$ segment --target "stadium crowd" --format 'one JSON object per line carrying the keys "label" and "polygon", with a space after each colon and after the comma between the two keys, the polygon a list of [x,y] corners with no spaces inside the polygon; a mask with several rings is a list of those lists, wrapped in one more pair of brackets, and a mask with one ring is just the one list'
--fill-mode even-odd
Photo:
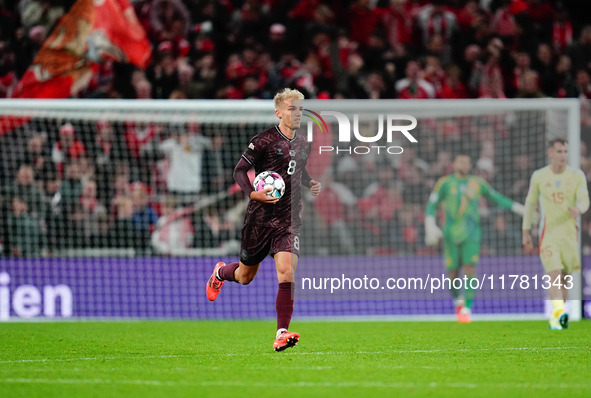
{"label": "stadium crowd", "polygon": [[[406,0],[376,1],[268,0],[218,1],[142,0],[132,2],[154,48],[152,64],[144,71],[126,64],[105,62],[80,98],[228,99],[271,98],[277,89],[288,86],[300,89],[309,98],[410,99],[575,97],[582,101],[582,168],[591,181],[591,77],[591,26],[584,26],[591,5],[569,0]],[[230,133],[191,124],[181,126],[99,120],[91,125],[52,122],[25,135],[9,134],[1,137],[0,181],[0,253],[11,256],[49,255],[64,248],[131,247],[144,252],[167,254],[187,247],[215,247],[239,236],[245,202],[238,194],[198,212],[187,207],[209,194],[218,193],[232,185],[232,171],[245,143],[229,145]],[[532,121],[515,122],[507,129],[501,120],[471,120],[460,122],[447,121],[421,124],[437,134],[415,151],[409,149],[399,160],[375,159],[369,161],[353,156],[339,158],[323,178],[326,187],[321,199],[306,208],[317,216],[309,226],[310,252],[318,254],[371,253],[431,254],[423,244],[422,215],[427,198],[436,178],[449,171],[459,136],[475,162],[474,172],[484,177],[498,190],[518,201],[523,201],[531,172],[545,152],[544,146],[522,130]],[[60,16],[74,1],[23,0],[0,5],[0,96],[8,97]],[[486,217],[483,253],[520,253],[520,223],[504,213],[491,212],[483,205]],[[583,218],[583,236],[586,254],[591,254],[591,217]]]}

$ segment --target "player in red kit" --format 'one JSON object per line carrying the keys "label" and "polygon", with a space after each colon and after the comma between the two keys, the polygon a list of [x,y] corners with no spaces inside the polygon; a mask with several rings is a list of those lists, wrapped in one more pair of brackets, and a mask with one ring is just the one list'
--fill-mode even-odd
{"label": "player in red kit", "polygon": [[[234,178],[243,191],[247,193],[251,199],[246,211],[241,244],[240,262],[227,264],[217,263],[207,284],[206,290],[208,299],[212,301],[216,299],[225,281],[232,281],[245,285],[253,280],[263,259],[270,253],[274,257],[279,285],[276,302],[277,320],[277,332],[273,347],[274,351],[281,351],[297,344],[301,335],[288,331],[293,311],[294,275],[298,260],[300,245],[299,241],[302,207],[301,186],[309,187],[313,196],[317,196],[321,189],[321,184],[310,177],[306,169],[306,163],[311,151],[311,144],[304,136],[296,134],[301,123],[304,95],[297,90],[283,89],[274,96],[275,115],[279,118],[279,125],[270,128],[254,136],[234,169]],[[286,183],[285,193],[280,199],[265,195],[270,189],[255,192],[246,173],[253,166],[257,174],[268,169],[279,173]]]}

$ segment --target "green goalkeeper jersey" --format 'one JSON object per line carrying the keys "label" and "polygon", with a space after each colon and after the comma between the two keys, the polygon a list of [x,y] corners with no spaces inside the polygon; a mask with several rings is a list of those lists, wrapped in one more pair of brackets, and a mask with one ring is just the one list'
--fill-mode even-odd
{"label": "green goalkeeper jersey", "polygon": [[457,244],[467,241],[481,241],[481,231],[480,218],[478,210],[480,197],[483,195],[501,207],[510,209],[515,201],[497,192],[482,178],[470,175],[462,179],[458,178],[454,173],[438,180],[429,198],[426,210],[426,216],[435,216],[438,205],[443,202],[445,216],[444,235],[447,240]]}

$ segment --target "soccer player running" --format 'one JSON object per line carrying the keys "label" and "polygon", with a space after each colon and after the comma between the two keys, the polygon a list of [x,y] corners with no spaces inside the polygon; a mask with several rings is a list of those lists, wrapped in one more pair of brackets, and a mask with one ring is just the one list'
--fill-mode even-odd
{"label": "soccer player running", "polygon": [[[217,263],[207,284],[206,291],[208,299],[212,301],[216,299],[225,281],[231,281],[246,285],[253,280],[263,259],[270,253],[274,258],[279,286],[276,300],[277,322],[277,334],[272,348],[276,351],[281,351],[297,344],[300,338],[298,333],[288,331],[293,311],[294,273],[297,265],[300,247],[299,237],[300,233],[302,204],[301,193],[301,185],[309,187],[313,196],[317,196],[321,189],[321,183],[311,178],[306,169],[307,160],[311,150],[311,145],[305,137],[297,134],[301,122],[304,96],[299,90],[283,89],[274,96],[275,115],[279,118],[279,125],[270,128],[254,136],[234,169],[234,178],[243,191],[249,195],[250,199],[245,215],[241,244],[240,262],[227,264]],[[284,180],[286,185],[285,193],[280,199],[265,195],[270,189],[255,192],[246,173],[252,166],[257,174],[267,170],[278,172]]]}
{"label": "soccer player running", "polygon": [[[482,233],[480,218],[478,210],[479,200],[483,196],[500,206],[509,209],[518,215],[523,215],[524,206],[497,192],[484,179],[469,174],[471,167],[471,160],[468,155],[460,154],[455,157],[453,165],[453,173],[438,180],[430,196],[426,209],[425,226],[426,236],[425,240],[427,245],[436,246],[439,240],[443,235],[444,259],[449,277],[452,281],[457,278],[462,267],[467,281],[464,291],[464,298],[460,289],[455,289],[452,283],[451,289],[458,321],[464,323],[470,323],[473,303],[475,292],[470,282],[475,276],[475,270],[479,260]],[[436,222],[436,214],[438,205],[443,202],[445,217],[445,224],[443,234]]]}
{"label": "soccer player running", "polygon": [[549,165],[535,171],[531,177],[529,190],[526,198],[522,229],[522,243],[526,252],[530,253],[534,249],[530,232],[533,222],[534,213],[539,201],[542,215],[539,245],[539,255],[545,271],[549,277],[550,286],[548,292],[552,305],[552,314],[549,321],[549,328],[553,330],[560,330],[568,328],[568,315],[565,311],[564,304],[567,297],[569,283],[566,276],[582,268],[579,254],[577,218],[589,209],[590,200],[585,176],[581,170],[572,168],[567,165],[568,153],[568,143],[566,139],[557,138],[549,141],[548,149]]}

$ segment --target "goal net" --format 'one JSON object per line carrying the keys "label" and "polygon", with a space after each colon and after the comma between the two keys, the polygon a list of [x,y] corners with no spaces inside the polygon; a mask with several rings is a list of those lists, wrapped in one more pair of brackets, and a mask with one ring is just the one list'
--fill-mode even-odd
{"label": "goal net", "polygon": [[[0,318],[24,317],[273,318],[277,278],[271,257],[264,261],[255,280],[248,288],[228,283],[216,302],[208,303],[203,288],[216,261],[237,262],[247,197],[232,180],[233,169],[254,135],[278,123],[271,101],[171,101],[13,100],[0,103]],[[580,124],[577,100],[549,100],[405,101],[306,101],[299,133],[312,142],[307,167],[310,175],[324,185],[319,198],[303,190],[303,224],[299,241],[301,255],[296,276],[296,317],[350,317],[451,316],[453,309],[442,248],[425,246],[424,216],[428,198],[438,178],[451,173],[453,158],[460,153],[471,157],[472,172],[508,198],[523,203],[532,171],[546,164],[546,141],[557,136],[570,140],[569,165],[579,168]],[[541,317],[544,313],[543,269],[536,254],[524,255],[521,246],[521,218],[483,198],[479,206],[482,234],[474,310],[475,317],[500,316]],[[572,291],[575,318],[580,311],[580,277]]]}

